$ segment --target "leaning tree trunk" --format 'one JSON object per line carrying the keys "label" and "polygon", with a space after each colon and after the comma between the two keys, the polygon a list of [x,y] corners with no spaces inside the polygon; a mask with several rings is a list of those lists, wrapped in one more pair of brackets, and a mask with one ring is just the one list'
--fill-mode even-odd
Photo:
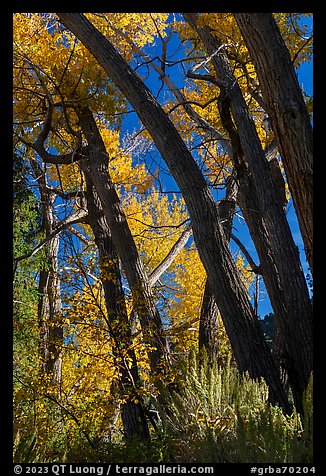
{"label": "leaning tree trunk", "polygon": [[210,286],[208,279],[206,281],[200,310],[199,331],[199,337],[198,341],[199,351],[201,353],[205,350],[207,356],[208,364],[211,365],[218,360],[219,352],[219,325],[218,321],[219,315],[219,310],[215,300],[214,295]]}
{"label": "leaning tree trunk", "polygon": [[107,316],[107,322],[113,345],[113,351],[119,370],[120,377],[118,383],[120,394],[127,398],[126,402],[121,404],[121,417],[125,436],[137,435],[142,438],[149,438],[149,433],[142,398],[139,394],[139,377],[136,356],[132,345],[133,343],[122,284],[119,263],[119,258],[113,246],[110,230],[99,199],[92,183],[87,167],[87,162],[81,160],[80,165],[84,173],[87,187],[86,194],[89,223],[93,232],[96,245],[98,249]]}
{"label": "leaning tree trunk", "polygon": [[[215,362],[218,358],[219,351],[218,334],[218,322],[219,310],[208,280],[206,280],[202,304],[201,306],[199,328],[199,350],[206,350],[209,364]],[[233,217],[236,207],[237,184],[231,175],[227,180],[225,198],[221,199],[218,204],[218,209],[220,220],[223,226],[226,239],[229,242],[232,229]]]}
{"label": "leaning tree trunk", "polygon": [[141,324],[144,341],[150,346],[149,355],[153,375],[161,374],[169,363],[169,348],[164,333],[163,326],[152,295],[148,278],[127,222],[126,216],[121,208],[119,198],[109,175],[108,166],[109,157],[93,116],[89,108],[79,108],[77,111],[81,127],[88,143],[88,156],[85,162],[87,170],[97,194],[101,202],[101,206],[111,232],[114,247],[119,257],[131,290],[133,305]]}
{"label": "leaning tree trunk", "polygon": [[290,55],[272,13],[234,13],[234,15],[253,61],[272,126],[278,141],[279,148],[293,201],[295,207],[308,261],[312,273],[313,271],[313,137],[312,126]]}
{"label": "leaning tree trunk", "polygon": [[312,344],[311,307],[307,285],[302,269],[298,250],[294,243],[290,228],[280,202],[279,192],[259,140],[255,126],[226,54],[220,41],[216,36],[212,35],[209,27],[199,27],[197,23],[198,15],[193,13],[185,13],[184,17],[197,33],[205,46],[220,82],[220,91],[219,108],[223,124],[229,134],[232,144],[234,165],[236,169],[239,187],[238,200],[259,256],[262,274],[276,316],[283,334],[289,379],[293,392],[297,409],[302,412],[302,395],[307,385],[312,368]]}
{"label": "leaning tree trunk", "polygon": [[191,217],[194,238],[216,300],[219,306],[222,316],[234,353],[240,371],[248,371],[253,378],[264,377],[270,389],[270,400],[281,404],[284,408],[289,409],[287,399],[280,381],[277,369],[265,340],[258,321],[254,315],[253,311],[227,245],[219,219],[216,205],[200,170],[168,116],[159,105],[149,90],[109,42],[82,14],[72,13],[58,13],[60,20],[76,35],[99,62],[130,103],[149,132],[176,181],[183,195]]}

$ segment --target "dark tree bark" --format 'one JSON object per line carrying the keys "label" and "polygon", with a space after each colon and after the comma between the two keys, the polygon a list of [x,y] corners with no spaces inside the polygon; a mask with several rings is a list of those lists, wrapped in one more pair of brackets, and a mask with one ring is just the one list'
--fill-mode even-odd
{"label": "dark tree bark", "polygon": [[255,316],[228,248],[213,198],[210,193],[205,180],[196,163],[167,115],[159,105],[149,90],[109,42],[82,14],[72,13],[58,13],[59,18],[66,27],[70,29],[95,57],[134,108],[146,128],[149,132],[176,181],[183,195],[191,217],[194,238],[216,300],[219,306],[234,353],[240,371],[248,371],[253,378],[264,377],[270,389],[271,401],[278,402],[288,410],[289,406],[274,362],[266,343],[258,321]]}
{"label": "dark tree bark", "polygon": [[234,13],[234,15],[253,61],[272,126],[278,141],[279,148],[293,201],[295,207],[308,261],[313,273],[313,221],[312,217],[313,207],[313,135],[311,122],[293,66],[289,52],[278,27],[271,13]]}
{"label": "dark tree bark", "polygon": [[114,247],[119,257],[131,290],[134,308],[141,324],[144,340],[151,348],[149,355],[153,374],[160,374],[169,363],[169,351],[159,313],[156,308],[149,284],[149,280],[132,236],[124,213],[120,205],[120,201],[108,172],[108,162],[109,158],[91,111],[87,108],[79,108],[77,112],[82,130],[88,143],[88,157],[80,163],[82,168],[87,167],[87,171],[101,203],[101,207],[105,215],[111,234]]}
{"label": "dark tree bark", "polygon": [[[200,351],[205,348],[208,358],[208,362],[212,363],[218,359],[219,350],[218,333],[218,322],[219,310],[208,280],[206,281],[200,315],[199,332],[199,349]],[[218,202],[218,209],[220,220],[223,226],[226,239],[229,242],[232,229],[233,217],[236,207],[237,185],[233,177],[229,177],[226,186],[226,196]]]}
{"label": "dark tree bark", "polygon": [[[80,165],[84,172],[86,183],[86,193],[87,207],[89,214],[89,223],[92,229],[99,256],[100,266],[103,273],[102,282],[104,292],[108,327],[113,343],[113,350],[117,363],[120,376],[118,383],[120,394],[128,397],[127,401],[121,405],[121,416],[125,437],[136,435],[142,438],[149,438],[149,432],[142,397],[138,395],[139,385],[139,376],[135,352],[132,347],[133,343],[122,284],[119,263],[119,258],[114,248],[109,227],[98,196],[93,186],[91,178],[87,168],[87,162],[80,161]],[[134,403],[137,398],[138,403]]]}
{"label": "dark tree bark", "polygon": [[207,279],[205,285],[200,313],[199,328],[199,341],[198,339],[199,351],[201,352],[205,349],[209,365],[211,365],[218,360],[219,352],[219,323],[218,325],[219,310],[215,300],[214,295]]}
{"label": "dark tree bark", "polygon": [[232,145],[234,166],[236,170],[239,187],[238,200],[259,256],[262,274],[275,314],[283,333],[285,346],[284,351],[286,357],[290,382],[293,392],[297,409],[302,412],[302,395],[307,385],[312,368],[312,335],[311,308],[308,290],[302,269],[298,250],[294,243],[290,228],[282,207],[278,188],[274,181],[272,172],[260,143],[255,126],[220,40],[212,34],[209,27],[198,27],[197,23],[198,15],[193,13],[183,13],[185,19],[198,34],[210,56],[219,81],[220,91],[219,108],[223,124],[229,134]]}

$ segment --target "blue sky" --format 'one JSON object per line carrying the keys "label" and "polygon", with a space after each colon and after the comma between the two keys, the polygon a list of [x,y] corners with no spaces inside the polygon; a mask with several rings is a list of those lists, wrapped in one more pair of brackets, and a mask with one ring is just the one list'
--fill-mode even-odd
{"label": "blue sky", "polygon": [[[287,207],[287,218],[293,234],[294,240],[299,249],[304,273],[306,276],[309,271],[308,265],[305,258],[302,238],[300,232],[294,208],[291,199]],[[233,233],[241,240],[257,263],[258,263],[257,255],[247,227],[243,220],[235,216]],[[307,94],[313,96],[313,61],[300,66],[297,72],[299,83]],[[258,314],[262,317],[272,311],[268,297],[261,279],[260,280],[260,296]],[[180,44],[175,33],[168,45],[168,50],[171,56],[166,58],[173,60],[179,59],[185,56],[184,49],[175,50]],[[166,68],[166,73],[170,75],[173,80],[176,84],[181,86],[184,82],[185,74],[182,70],[181,65],[168,68]],[[149,74],[145,82],[155,96],[159,92],[162,84],[158,78],[157,74],[149,70]],[[130,131],[138,127],[139,123],[135,113],[126,114],[126,118],[123,123],[123,131]],[[161,178],[165,191],[179,190],[173,178],[170,174],[161,174]],[[152,163],[153,157],[166,171],[167,167],[156,150],[151,152],[145,159],[148,164]],[[161,48],[159,40],[158,47],[152,45],[145,48],[145,50],[151,58],[161,55]],[[138,68],[137,72],[142,76],[146,75],[147,69]],[[231,243],[231,251],[235,253],[239,250],[234,243]],[[218,199],[222,198],[221,192],[214,192],[214,199]],[[164,102],[164,92],[161,91],[159,97],[160,103]],[[305,19],[305,23],[312,27],[312,19]],[[157,166],[156,165],[152,168],[153,172]]]}

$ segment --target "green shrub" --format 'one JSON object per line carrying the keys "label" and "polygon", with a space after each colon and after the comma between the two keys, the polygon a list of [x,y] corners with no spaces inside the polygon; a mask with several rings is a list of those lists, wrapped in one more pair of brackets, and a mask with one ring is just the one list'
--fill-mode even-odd
{"label": "green shrub", "polygon": [[305,417],[303,422],[294,409],[292,416],[285,416],[281,409],[268,403],[268,388],[264,381],[254,381],[246,375],[242,375],[228,362],[225,367],[208,366],[206,357],[202,355],[201,364],[193,352],[188,360],[177,363],[181,371],[179,378],[180,388],[171,394],[165,391],[165,395],[169,402],[171,412],[164,420],[164,430],[170,438],[170,450],[177,462],[234,462],[267,463],[271,462],[286,463],[310,462],[312,458],[312,378],[305,395]]}
{"label": "green shrub", "polygon": [[268,403],[268,389],[264,381],[254,381],[246,375],[241,375],[230,361],[224,366],[209,366],[205,354],[199,358],[193,351],[188,358],[184,358],[175,363],[178,374],[175,382],[177,390],[172,392],[162,387],[161,392],[165,399],[168,411],[161,415],[162,419],[158,432],[152,428],[151,440],[118,437],[119,432],[109,441],[94,438],[97,429],[92,430],[92,446],[81,429],[73,425],[69,427],[61,421],[61,431],[54,430],[46,438],[37,436],[36,432],[28,436],[28,432],[18,433],[14,445],[16,462],[70,462],[82,463],[99,462],[122,463],[186,463],[190,462],[205,463],[312,463],[312,376],[305,394],[304,404],[305,414],[303,420],[294,410],[292,415],[284,415],[281,409]]}

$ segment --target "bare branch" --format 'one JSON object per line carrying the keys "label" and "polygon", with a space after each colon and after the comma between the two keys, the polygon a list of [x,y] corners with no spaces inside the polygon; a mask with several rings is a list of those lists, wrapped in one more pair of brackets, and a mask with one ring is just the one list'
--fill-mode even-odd
{"label": "bare branch", "polygon": [[191,226],[188,226],[186,230],[184,230],[180,237],[172,247],[166,256],[162,261],[152,272],[148,277],[149,279],[149,284],[151,288],[155,283],[166,270],[172,263],[183,247],[184,247],[192,233]]}
{"label": "bare branch", "polygon": [[[76,146],[72,152],[66,154],[58,155],[49,153],[45,150],[44,145],[39,138],[33,143],[27,141],[21,136],[19,136],[14,130],[14,133],[23,144],[30,148],[34,149],[38,154],[41,158],[44,163],[57,164],[70,164],[77,161],[84,159],[88,156],[88,146],[82,146],[80,147]],[[45,131],[44,135],[47,133]]]}
{"label": "bare branch", "polygon": [[[199,115],[191,106],[184,95],[172,80],[170,76],[166,75],[164,71],[158,64],[153,61],[157,58],[161,62],[161,58],[156,57],[152,59],[133,42],[131,38],[121,31],[117,29],[109,22],[110,26],[115,32],[123,37],[130,45],[135,53],[136,53],[145,60],[146,64],[148,64],[159,74],[160,78],[166,85],[180,104],[182,104],[187,113],[199,127],[211,133],[214,138],[222,143],[224,148],[230,156],[232,152],[228,139],[211,125],[211,124]],[[203,57],[196,57],[194,58],[187,58],[187,60],[201,59]]]}
{"label": "bare branch", "polygon": [[207,74],[203,74],[195,73],[191,70],[189,70],[186,75],[189,78],[194,79],[207,81],[216,85],[221,88],[224,86],[222,82],[215,77],[211,75]]}
{"label": "bare branch", "polygon": [[231,236],[230,237],[238,246],[244,255],[248,262],[250,266],[252,271],[256,274],[261,274],[261,266],[256,264],[248,251],[241,241],[230,231],[228,229],[227,233]]}
{"label": "bare branch", "polygon": [[178,104],[177,104],[170,109],[168,113],[170,114],[172,111],[181,106],[183,106],[189,104],[197,105],[203,109],[207,107],[210,104],[218,99],[218,97],[214,97],[210,99],[206,102],[207,103],[202,104],[196,101],[185,101]]}
{"label": "bare branch", "polygon": [[75,228],[71,228],[71,233],[73,234],[81,241],[86,245],[93,245],[94,243],[94,241],[86,238],[86,237]]}
{"label": "bare branch", "polygon": [[87,210],[81,209],[73,213],[69,216],[56,225],[52,232],[46,237],[40,241],[36,247],[31,251],[14,259],[16,266],[19,261],[29,258],[33,256],[47,243],[64,230],[75,224],[80,223],[86,222],[88,214]]}
{"label": "bare branch", "polygon": [[46,187],[46,190],[51,193],[53,193],[57,195],[61,198],[65,200],[67,200],[71,198],[84,198],[85,196],[85,192],[82,190],[77,190],[69,192],[64,192],[61,190],[57,188],[54,188]]}
{"label": "bare branch", "polygon": [[145,226],[150,228],[152,229],[171,228],[178,228],[182,226],[189,221],[189,218],[186,219],[177,225],[154,225],[147,223],[143,222],[143,221],[133,217],[132,218],[129,214],[128,218],[138,222]]}

